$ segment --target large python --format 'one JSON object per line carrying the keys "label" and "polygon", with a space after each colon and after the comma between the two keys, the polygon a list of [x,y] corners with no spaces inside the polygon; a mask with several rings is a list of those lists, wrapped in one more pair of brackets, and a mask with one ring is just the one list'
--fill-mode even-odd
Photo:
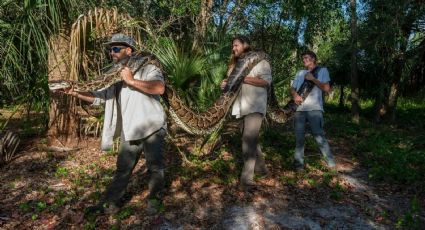
{"label": "large python", "polygon": [[[168,109],[170,115],[179,127],[192,134],[201,135],[209,134],[216,130],[222,125],[231,106],[239,93],[243,79],[249,73],[251,69],[261,61],[268,58],[264,52],[256,52],[252,51],[244,54],[239,58],[228,78],[228,82],[222,94],[208,110],[200,113],[193,110],[186,105],[179,97],[177,93],[170,84],[166,83],[166,90],[162,97]],[[156,59],[154,55],[145,53],[133,55],[126,64],[119,63],[112,66],[109,70],[104,73],[103,78],[87,82],[76,82],[65,80],[49,81],[49,90],[55,90],[72,87],[76,91],[94,91],[106,88],[122,80],[118,73],[127,65],[133,73],[149,64],[153,64],[162,69],[160,62]],[[293,114],[296,110],[297,106],[292,100],[284,108],[279,108],[276,98],[274,94],[273,87],[271,87],[271,93],[269,103],[268,116],[273,120],[279,123],[285,123]],[[298,92],[304,100],[315,84],[305,81]]]}
{"label": "large python", "polygon": [[[275,122],[280,123],[286,123],[294,114],[298,107],[298,106],[292,98],[283,108],[279,107],[278,101],[275,94],[273,85],[272,84],[269,92],[268,105],[268,109],[267,114],[269,118]],[[297,92],[301,97],[303,101],[305,100],[315,85],[312,81],[308,80],[304,80]],[[321,67],[317,66],[317,67],[307,73],[311,73],[316,79],[319,71]]]}

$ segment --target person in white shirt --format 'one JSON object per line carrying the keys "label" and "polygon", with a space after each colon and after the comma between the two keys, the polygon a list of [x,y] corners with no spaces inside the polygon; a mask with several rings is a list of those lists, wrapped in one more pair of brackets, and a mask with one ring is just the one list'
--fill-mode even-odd
{"label": "person in white shirt", "polygon": [[[266,114],[268,89],[272,81],[271,68],[268,60],[262,60],[250,70],[249,74],[244,78],[241,90],[234,103],[232,109],[232,115],[239,119],[243,119],[242,142],[242,149],[244,157],[244,164],[240,180],[240,185],[245,189],[250,189],[255,187],[254,177],[254,173],[261,175],[267,175],[268,171],[265,162],[264,155],[261,150],[259,143],[259,133],[262,125],[262,121]],[[238,59],[245,53],[251,51],[250,41],[246,36],[240,35],[232,39],[232,55],[227,75],[229,76],[233,69]],[[227,79],[224,79],[220,87],[224,89],[227,84]]]}
{"label": "person in white shirt", "polygon": [[[315,53],[311,51],[306,51],[301,54],[305,70],[299,70],[291,84],[291,94],[295,102],[298,106],[294,116],[294,126],[296,141],[296,145],[294,157],[296,171],[304,171],[304,155],[305,127],[307,121],[309,123],[313,135],[325,160],[330,168],[334,168],[336,165],[323,129],[324,122],[323,115],[323,99],[322,92],[330,92],[331,88],[329,82],[330,80],[329,73],[326,67],[318,66],[317,63],[317,57]],[[305,100],[300,96],[297,92],[305,80],[312,81],[315,85]]]}
{"label": "person in white shirt", "polygon": [[[164,140],[166,133],[166,116],[160,102],[160,96],[165,90],[164,78],[160,69],[155,65],[147,64],[133,74],[129,67],[124,67],[120,73],[123,81],[115,84],[103,90],[90,92],[76,92],[71,89],[65,90],[65,93],[96,105],[105,103],[105,114],[101,148],[106,151],[112,147],[114,137],[121,136],[121,141],[117,161],[117,168],[112,183],[108,186],[102,199],[98,204],[87,209],[86,214],[97,213],[114,213],[119,211],[119,207],[132,173],[143,151],[146,159],[146,165],[150,174],[148,202],[148,213],[153,214],[157,211],[161,204],[161,194],[164,184]],[[134,54],[136,50],[136,43],[133,38],[123,34],[114,34],[109,42],[105,44],[109,49],[113,62],[125,65]]]}

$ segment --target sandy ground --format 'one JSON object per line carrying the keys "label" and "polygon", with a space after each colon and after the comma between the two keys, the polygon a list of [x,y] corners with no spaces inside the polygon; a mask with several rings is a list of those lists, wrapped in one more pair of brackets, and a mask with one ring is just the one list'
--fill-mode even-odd
{"label": "sandy ground", "polygon": [[[164,208],[160,214],[151,216],[146,214],[147,176],[144,159],[141,159],[136,167],[125,198],[125,204],[120,213],[115,215],[101,215],[96,218],[84,218],[84,209],[89,206],[95,204],[105,187],[111,180],[115,167],[116,155],[99,151],[99,140],[88,140],[80,144],[81,148],[64,152],[48,149],[43,138],[36,138],[26,142],[15,160],[0,169],[0,229],[109,229],[113,228],[130,229],[394,229],[411,207],[412,191],[408,188],[369,181],[367,172],[359,163],[354,160],[346,145],[330,141],[338,163],[337,171],[321,170],[310,166],[305,173],[297,173],[274,162],[266,161],[271,173],[268,177],[256,178],[259,186],[254,190],[248,192],[240,189],[237,179],[224,180],[220,174],[208,167],[201,169],[182,165],[180,155],[169,146],[167,158],[168,163],[166,189],[164,196]],[[224,163],[233,156],[220,153]],[[231,169],[231,173],[237,178],[238,168]],[[422,198],[418,199],[423,208],[424,202]],[[425,215],[422,210],[421,216],[424,220]],[[185,166],[185,170],[175,170]]]}

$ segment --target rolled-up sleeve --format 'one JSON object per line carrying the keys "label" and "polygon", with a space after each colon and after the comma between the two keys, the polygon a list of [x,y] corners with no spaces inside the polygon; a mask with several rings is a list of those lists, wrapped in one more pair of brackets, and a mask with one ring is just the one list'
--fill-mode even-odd
{"label": "rolled-up sleeve", "polygon": [[296,90],[298,90],[301,85],[304,81],[304,76],[306,71],[299,71],[291,82],[291,87]]}
{"label": "rolled-up sleeve", "polygon": [[150,64],[148,65],[147,65],[141,70],[137,72],[134,78],[139,80],[148,81],[160,81],[164,83],[164,78],[162,72],[157,66]]}

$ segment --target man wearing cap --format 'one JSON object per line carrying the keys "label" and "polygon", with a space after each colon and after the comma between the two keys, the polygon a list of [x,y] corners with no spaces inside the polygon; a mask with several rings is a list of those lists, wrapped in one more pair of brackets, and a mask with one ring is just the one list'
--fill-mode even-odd
{"label": "man wearing cap", "polygon": [[[103,212],[114,213],[119,211],[120,201],[124,194],[132,173],[143,151],[145,156],[147,169],[150,174],[148,202],[148,213],[153,214],[157,211],[161,204],[160,195],[164,185],[164,138],[166,134],[166,116],[160,102],[160,96],[165,90],[164,80],[161,70],[155,65],[147,64],[133,74],[129,67],[124,67],[120,73],[123,81],[115,84],[103,90],[91,92],[78,92],[68,89],[65,93],[96,105],[105,103],[105,113],[101,149],[106,150],[111,149],[114,137],[121,136],[121,141],[116,165],[117,167],[112,183],[107,188],[99,204],[88,208],[87,213]],[[134,51],[136,51],[136,43],[133,38],[123,34],[114,34],[108,43],[104,44],[109,48],[113,63],[126,65],[130,57],[134,58]]]}

